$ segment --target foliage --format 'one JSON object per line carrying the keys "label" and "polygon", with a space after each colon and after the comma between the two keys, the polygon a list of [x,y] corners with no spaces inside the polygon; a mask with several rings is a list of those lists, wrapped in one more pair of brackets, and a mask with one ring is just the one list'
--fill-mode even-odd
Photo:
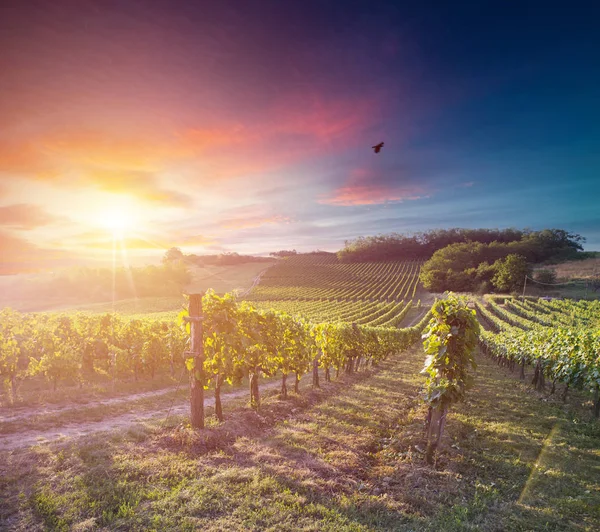
{"label": "foliage", "polygon": [[425,387],[425,401],[431,407],[446,407],[461,400],[472,383],[472,378],[468,371],[476,367],[473,355],[478,343],[479,325],[477,321],[475,311],[468,308],[466,299],[449,294],[446,299],[437,301],[432,308],[432,317],[423,335],[425,352],[428,356],[423,371],[427,376]]}
{"label": "foliage", "polygon": [[528,264],[526,258],[520,255],[514,254],[510,254],[505,259],[501,260],[496,263],[496,273],[492,280],[493,285],[500,291],[508,292],[517,290],[524,285],[525,277],[531,274],[531,268]]}
{"label": "foliage", "polygon": [[180,296],[184,286],[190,282],[191,276],[187,266],[183,263],[175,261],[162,264],[157,266],[104,268],[77,267],[61,270],[50,276],[44,276],[29,279],[19,288],[19,297],[25,300],[34,296],[36,300],[47,299],[54,299],[58,296],[63,300],[75,300],[79,302],[94,301],[110,301],[117,299],[140,298],[154,296]]}
{"label": "foliage", "polygon": [[423,336],[425,351],[428,355],[422,373],[427,374],[424,398],[429,407],[426,423],[428,443],[426,455],[427,462],[431,464],[436,450],[440,444],[445,427],[449,406],[463,399],[465,393],[472,383],[472,377],[468,371],[476,367],[473,356],[478,344],[479,324],[474,310],[468,308],[466,299],[449,294],[446,299],[436,302],[432,308],[432,317]]}
{"label": "foliage", "polygon": [[546,229],[539,231],[519,230],[512,228],[502,230],[496,229],[471,229],[454,228],[450,229],[440,229],[409,235],[395,233],[359,238],[345,242],[345,247],[338,252],[338,257],[344,262],[402,260],[427,260],[436,252],[453,244],[466,243],[479,243],[484,245],[497,244],[514,246],[512,251],[525,254],[531,260],[536,262],[551,259],[564,259],[575,255],[583,249],[582,244],[584,238],[579,235],[559,229]]}
{"label": "foliage", "polygon": [[184,255],[179,247],[172,247],[166,251],[163,257],[163,263],[171,263],[181,261],[184,259]]}
{"label": "foliage", "polygon": [[281,250],[274,252],[269,253],[270,256],[281,258],[286,257],[297,255],[297,251],[294,249],[292,250]]}
{"label": "foliage", "polygon": [[535,273],[534,278],[537,282],[549,285],[557,283],[557,278],[555,270],[543,269],[545,270],[537,270]]}
{"label": "foliage", "polygon": [[575,258],[582,248],[583,237],[558,229],[546,230],[536,232],[521,232],[521,237],[512,241],[502,240],[483,242],[473,239],[467,242],[456,242],[434,252],[431,257],[423,266],[421,273],[421,280],[426,289],[435,292],[443,292],[448,290],[461,291],[480,291],[484,283],[492,281],[504,259],[510,254],[519,254],[526,258],[528,262],[538,262],[553,259]]}

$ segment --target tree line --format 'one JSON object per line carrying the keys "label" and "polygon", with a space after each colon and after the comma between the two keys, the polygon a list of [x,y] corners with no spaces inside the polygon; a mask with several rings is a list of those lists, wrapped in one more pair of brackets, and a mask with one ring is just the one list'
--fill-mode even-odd
{"label": "tree line", "polygon": [[[532,264],[547,261],[556,261],[581,256],[583,237],[558,229],[548,229],[538,232],[526,234],[521,239],[510,242],[498,242],[484,243],[471,241],[451,244],[435,252],[431,258],[424,264],[421,273],[421,280],[426,289],[433,292],[456,291],[477,291],[483,293],[492,290],[503,292],[511,292],[523,287],[525,276],[532,276]],[[539,282],[554,283],[555,277],[545,272],[540,274]]]}
{"label": "tree line", "polygon": [[582,244],[585,240],[582,236],[560,229],[545,229],[537,232],[527,229],[474,229],[452,228],[450,229],[439,229],[411,234],[392,233],[358,238],[346,241],[343,249],[338,252],[338,258],[344,262],[358,262],[400,260],[428,260],[438,251],[454,244],[477,243],[487,245],[513,245],[512,251],[505,253],[503,257],[512,252],[524,255],[534,263],[552,259],[558,260],[581,256]]}

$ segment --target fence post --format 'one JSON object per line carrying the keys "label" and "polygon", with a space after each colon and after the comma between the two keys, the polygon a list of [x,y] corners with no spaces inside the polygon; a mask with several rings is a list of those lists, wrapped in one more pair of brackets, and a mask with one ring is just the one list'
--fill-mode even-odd
{"label": "fence post", "polygon": [[203,369],[204,357],[202,314],[202,294],[191,294],[189,301],[189,320],[191,323],[191,351],[194,361],[194,367],[190,375],[190,392],[191,424],[194,429],[204,429],[204,373]]}

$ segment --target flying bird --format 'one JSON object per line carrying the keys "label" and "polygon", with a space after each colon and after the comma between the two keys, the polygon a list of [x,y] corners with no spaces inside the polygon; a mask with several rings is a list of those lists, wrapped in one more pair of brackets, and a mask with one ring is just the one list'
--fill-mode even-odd
{"label": "flying bird", "polygon": [[380,143],[372,147],[373,148],[375,153],[379,153],[381,149],[384,145],[384,142],[380,142]]}

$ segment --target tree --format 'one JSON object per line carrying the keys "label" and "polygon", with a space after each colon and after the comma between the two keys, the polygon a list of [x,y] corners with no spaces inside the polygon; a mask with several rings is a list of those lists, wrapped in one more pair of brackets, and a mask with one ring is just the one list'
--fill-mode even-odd
{"label": "tree", "polygon": [[425,386],[425,401],[429,407],[426,423],[428,443],[426,456],[428,463],[432,463],[434,454],[441,441],[450,405],[462,400],[466,391],[472,385],[472,377],[468,371],[476,367],[473,354],[478,344],[479,326],[475,311],[468,308],[466,299],[449,294],[448,298],[436,302],[432,308],[432,318],[423,336],[423,343],[427,357],[422,373],[427,375]]}
{"label": "tree", "polygon": [[523,286],[526,276],[531,274],[531,268],[527,262],[526,258],[517,254],[510,254],[504,259],[499,259],[494,265],[496,269],[496,273],[492,279],[492,283],[497,290],[507,292],[517,290]]}
{"label": "tree", "polygon": [[176,247],[172,247],[166,251],[163,257],[163,262],[164,264],[182,261],[185,259],[184,255],[180,248]]}
{"label": "tree", "polygon": [[284,257],[293,256],[297,254],[297,252],[294,248],[293,250],[282,250],[274,252],[269,253],[270,256],[275,257],[283,258]]}
{"label": "tree", "polygon": [[543,285],[549,285],[556,284],[557,278],[555,270],[536,270],[534,277],[535,280]]}

